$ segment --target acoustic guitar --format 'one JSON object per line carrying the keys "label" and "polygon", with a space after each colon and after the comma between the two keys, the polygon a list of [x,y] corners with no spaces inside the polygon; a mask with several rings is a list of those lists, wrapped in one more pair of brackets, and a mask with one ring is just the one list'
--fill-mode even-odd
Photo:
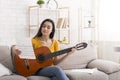
{"label": "acoustic guitar", "polygon": [[23,59],[19,58],[19,56],[18,55],[14,55],[14,65],[17,72],[19,74],[26,77],[32,75],[34,75],[39,69],[44,68],[51,65],[53,62],[53,57],[55,57],[66,53],[70,52],[72,48],[76,48],[76,50],[80,50],[86,48],[87,47],[87,43],[83,43],[85,42],[78,44],[75,46],[68,48],[55,52],[51,53],[49,49],[47,47],[43,46],[35,50],[34,51],[36,58],[37,59]]}

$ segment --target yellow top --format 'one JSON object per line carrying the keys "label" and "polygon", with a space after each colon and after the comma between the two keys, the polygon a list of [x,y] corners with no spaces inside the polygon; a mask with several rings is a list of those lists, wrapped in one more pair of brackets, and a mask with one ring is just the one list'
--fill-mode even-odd
{"label": "yellow top", "polygon": [[[48,47],[51,52],[51,53],[56,51],[60,50],[60,46],[58,41],[53,39],[52,42],[51,46]],[[37,38],[33,38],[32,41],[33,48],[34,50],[44,45],[42,43],[40,40],[40,38],[36,37]]]}
{"label": "yellow top", "polygon": [[[51,46],[48,47],[48,48],[51,52],[52,53],[56,51],[60,50],[59,42],[58,41],[53,39],[52,42]],[[42,42],[41,42],[39,37],[35,37],[37,38],[33,38],[32,41],[33,48],[34,50],[43,46]],[[51,66],[55,64],[53,63],[52,61]],[[53,57],[53,59],[54,59],[54,58]]]}

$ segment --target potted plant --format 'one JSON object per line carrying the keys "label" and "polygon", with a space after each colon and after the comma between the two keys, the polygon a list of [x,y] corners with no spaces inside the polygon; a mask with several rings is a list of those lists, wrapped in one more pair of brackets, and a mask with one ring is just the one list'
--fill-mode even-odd
{"label": "potted plant", "polygon": [[45,1],[43,0],[38,0],[37,3],[40,7],[43,7],[43,4],[45,4]]}

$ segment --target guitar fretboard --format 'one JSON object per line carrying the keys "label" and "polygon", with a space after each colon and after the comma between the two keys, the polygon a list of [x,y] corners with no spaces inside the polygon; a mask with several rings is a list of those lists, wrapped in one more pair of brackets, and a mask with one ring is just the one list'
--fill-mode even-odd
{"label": "guitar fretboard", "polygon": [[66,53],[70,52],[73,47],[65,49],[59,51],[53,52],[51,55],[51,53],[44,56],[45,58],[46,59],[47,59],[61,55]]}

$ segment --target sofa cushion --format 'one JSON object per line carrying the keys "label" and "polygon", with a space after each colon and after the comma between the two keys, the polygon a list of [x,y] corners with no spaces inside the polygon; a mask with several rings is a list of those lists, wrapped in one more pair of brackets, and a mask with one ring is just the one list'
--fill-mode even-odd
{"label": "sofa cushion", "polygon": [[[86,48],[82,50],[77,51],[74,53],[69,55],[59,63],[57,65],[63,68],[64,69],[72,69],[85,68],[89,61],[90,62],[92,60],[97,58],[97,55],[96,46],[92,45],[93,44],[88,44],[87,48]],[[63,47],[65,46],[60,46]]]}
{"label": "sofa cushion", "polygon": [[50,78],[42,76],[30,76],[26,78],[29,80],[50,80]]}
{"label": "sofa cushion", "polygon": [[120,64],[110,61],[97,59],[98,60],[95,60],[89,63],[88,66],[90,68],[97,68],[102,71],[106,73],[110,73],[109,74],[120,70]]}
{"label": "sofa cushion", "polygon": [[86,71],[84,72],[85,69],[81,70],[83,69],[76,70],[74,69],[72,70],[65,70],[65,72],[69,78],[71,80],[109,80],[108,77],[109,79],[108,75],[103,72],[96,70],[95,70],[91,73],[90,71],[90,73]]}
{"label": "sofa cushion", "polygon": [[7,76],[4,76],[0,77],[0,80],[26,80],[28,79],[24,77],[19,75],[11,75]]}
{"label": "sofa cushion", "polygon": [[12,71],[14,71],[14,67],[13,66],[11,57],[10,50],[9,46],[3,46],[5,45],[1,46],[0,47],[0,63],[1,63]]}
{"label": "sofa cushion", "polygon": [[120,80],[120,71],[110,74],[109,75],[109,80]]}
{"label": "sofa cushion", "polygon": [[13,74],[12,73],[9,69],[0,63],[0,76],[9,75]]}

